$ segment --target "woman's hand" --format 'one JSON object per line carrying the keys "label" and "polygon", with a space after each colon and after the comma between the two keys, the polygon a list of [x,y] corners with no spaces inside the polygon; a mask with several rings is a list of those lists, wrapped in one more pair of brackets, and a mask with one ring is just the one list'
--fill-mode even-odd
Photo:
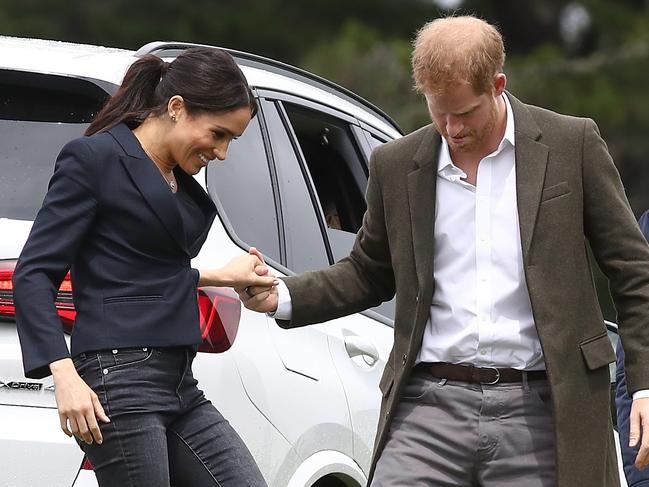
{"label": "woman's hand", "polygon": [[268,267],[264,264],[263,256],[256,248],[252,247],[248,254],[235,257],[222,268],[214,270],[200,270],[199,286],[225,286],[237,289],[243,289],[249,287],[257,287],[270,288],[278,283],[275,276],[270,273]]}
{"label": "woman's hand", "polygon": [[88,444],[96,443],[101,444],[103,439],[97,420],[107,423],[111,421],[105,413],[97,396],[78,374],[71,359],[66,358],[50,363],[50,369],[54,378],[55,390],[55,397],[60,419],[61,428],[65,434],[71,437],[74,435]]}
{"label": "woman's hand", "polygon": [[242,255],[234,258],[222,269],[227,277],[228,275],[231,282],[229,286],[234,288],[261,287],[266,287],[270,288],[276,284],[276,278],[269,270],[264,261],[263,256],[255,247],[251,247],[248,255]]}

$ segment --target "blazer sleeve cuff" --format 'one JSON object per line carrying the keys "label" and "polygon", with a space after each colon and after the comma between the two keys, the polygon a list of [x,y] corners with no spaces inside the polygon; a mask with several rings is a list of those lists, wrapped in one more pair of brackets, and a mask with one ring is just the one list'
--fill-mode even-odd
{"label": "blazer sleeve cuff", "polygon": [[50,358],[37,362],[33,360],[24,360],[25,377],[31,379],[42,379],[50,376],[51,374],[49,364],[58,360],[68,358],[72,358],[66,347],[66,351],[55,355]]}
{"label": "blazer sleeve cuff", "polygon": [[191,272],[194,279],[195,286],[198,287],[199,280],[200,276],[200,273],[198,269],[192,268],[191,267]]}

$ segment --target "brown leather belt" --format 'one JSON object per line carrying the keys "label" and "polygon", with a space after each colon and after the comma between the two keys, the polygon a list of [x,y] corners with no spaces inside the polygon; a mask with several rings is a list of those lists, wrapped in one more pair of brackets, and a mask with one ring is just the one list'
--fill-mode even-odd
{"label": "brown leather belt", "polygon": [[[488,384],[505,383],[522,382],[523,378],[523,371],[511,368],[480,367],[476,367],[472,365],[463,365],[438,362],[436,363],[419,363],[415,368],[416,372],[427,374],[437,378],[473,383]],[[543,380],[547,379],[546,371],[542,370],[524,372],[527,374],[527,380]]]}

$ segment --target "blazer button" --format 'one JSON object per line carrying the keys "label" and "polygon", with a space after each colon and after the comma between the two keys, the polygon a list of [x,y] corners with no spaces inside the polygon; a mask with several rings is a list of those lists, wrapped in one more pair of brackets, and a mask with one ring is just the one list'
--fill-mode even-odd
{"label": "blazer button", "polygon": [[415,298],[415,300],[418,304],[419,300],[419,298],[418,294]]}
{"label": "blazer button", "polygon": [[405,365],[407,361],[407,354],[404,354],[402,358],[402,365]]}

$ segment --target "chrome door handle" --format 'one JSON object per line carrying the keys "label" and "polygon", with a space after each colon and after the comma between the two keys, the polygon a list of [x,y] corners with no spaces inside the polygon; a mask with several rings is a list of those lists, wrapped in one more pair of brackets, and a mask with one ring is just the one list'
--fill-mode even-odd
{"label": "chrome door handle", "polygon": [[375,364],[379,358],[379,354],[377,349],[374,344],[362,337],[349,335],[345,337],[344,340],[346,350],[350,358],[358,356],[362,356],[364,361],[370,366]]}

